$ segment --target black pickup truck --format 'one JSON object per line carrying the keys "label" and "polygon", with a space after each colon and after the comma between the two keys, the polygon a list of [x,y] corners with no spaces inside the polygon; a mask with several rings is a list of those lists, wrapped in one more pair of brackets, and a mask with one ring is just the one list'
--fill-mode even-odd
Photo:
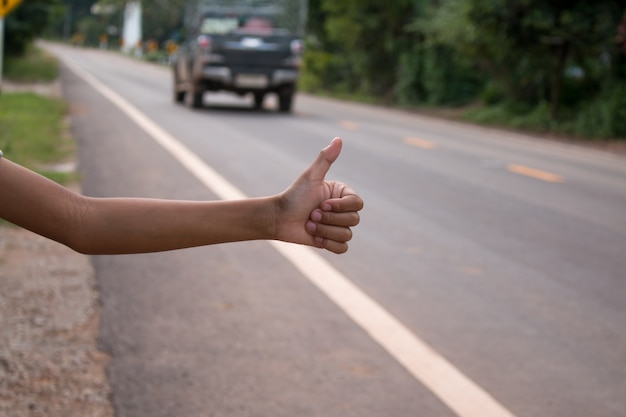
{"label": "black pickup truck", "polygon": [[280,112],[291,112],[303,50],[303,41],[285,29],[276,28],[271,18],[265,16],[207,13],[197,20],[200,24],[190,30],[188,39],[182,44],[173,61],[174,89],[174,100],[195,109],[202,106],[204,93],[208,91],[229,91],[240,95],[253,94],[255,108],[262,108],[265,96],[269,93],[275,93],[278,98],[278,104]]}

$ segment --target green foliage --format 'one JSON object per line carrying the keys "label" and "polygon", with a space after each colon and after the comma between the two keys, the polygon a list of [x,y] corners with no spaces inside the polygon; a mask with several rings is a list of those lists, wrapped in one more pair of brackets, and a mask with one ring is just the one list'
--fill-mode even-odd
{"label": "green foliage", "polygon": [[463,118],[472,122],[540,132],[551,132],[583,138],[622,139],[626,138],[626,83],[622,82],[605,90],[595,98],[581,105],[568,110],[568,116],[556,121],[551,116],[549,102],[543,101],[534,106],[517,102],[508,102],[470,109],[463,114]]}
{"label": "green foliage", "polygon": [[583,106],[575,120],[571,130],[574,135],[585,137],[614,138],[626,138],[626,82],[621,82],[620,84],[613,86],[595,99]]}
{"label": "green foliage", "polygon": [[417,0],[382,3],[371,0],[310,0],[309,5],[309,31],[315,41],[305,57],[303,88],[340,93],[358,93],[371,95],[404,106],[424,105],[453,106],[472,104],[471,119],[512,127],[590,136],[624,137],[623,89],[614,86],[626,84],[626,8],[620,0],[460,0]]}
{"label": "green foliage", "polygon": [[169,39],[171,39],[174,33],[181,28],[186,0],[171,0],[167,1],[149,0],[142,1],[143,18],[142,16],[143,34],[144,39],[151,39],[155,40],[160,44]]}
{"label": "green foliage", "polygon": [[34,39],[42,34],[53,15],[58,15],[61,5],[60,0],[28,0],[22,2],[19,6],[6,17],[5,26],[5,39],[4,50],[6,56],[18,56],[24,53],[29,45]]}
{"label": "green foliage", "polygon": [[446,45],[434,45],[426,50],[424,54],[424,67],[422,79],[425,96],[423,101],[432,104],[462,104],[472,100],[481,89],[483,82],[477,70],[467,58],[456,50]]}
{"label": "green foliage", "polygon": [[305,90],[318,92],[327,89],[331,89],[334,84],[331,80],[332,73],[330,64],[332,59],[332,55],[325,51],[316,48],[313,44],[309,44],[306,49],[306,52],[303,59],[303,68],[302,75],[299,81],[300,87]]}
{"label": "green foliage", "polygon": [[607,56],[613,53],[611,46],[620,17],[620,8],[617,1],[602,1],[591,3],[584,0],[563,1],[559,0],[519,0],[513,1],[495,0],[467,0],[470,5],[467,18],[474,27],[474,36],[469,39],[468,51],[475,60],[482,59],[484,65],[509,96],[516,100],[535,103],[544,99],[550,103],[552,118],[557,117],[562,100],[564,77],[567,66],[586,67],[591,62],[598,62],[603,55]]}
{"label": "green foliage", "polygon": [[98,0],[57,0],[61,3],[60,12],[51,14],[48,24],[44,33],[46,37],[66,40],[69,41],[75,33],[80,32],[81,26],[85,25],[83,19],[99,20],[100,27],[97,32],[103,31],[105,22],[91,14],[91,8]]}
{"label": "green foliage", "polygon": [[424,49],[420,44],[416,44],[412,49],[402,53],[399,59],[397,74],[397,80],[395,86],[395,95],[400,105],[407,106],[414,105],[421,102],[427,101],[427,95],[424,77]]}
{"label": "green foliage", "polygon": [[[622,0],[421,0],[396,0],[389,2],[374,0],[309,0],[307,44],[300,87],[306,90],[355,97],[368,97],[372,101],[411,106],[460,106],[470,104],[473,109],[468,118],[518,128],[553,131],[591,137],[626,137],[626,9]],[[87,44],[97,45],[99,36],[111,26],[121,23],[125,0],[101,0],[101,4],[115,4],[118,10],[110,16],[94,16],[88,11],[95,0],[27,0],[7,21],[7,31],[11,37],[11,51],[24,51],[26,44],[41,32],[50,16],[56,16],[55,27],[71,34],[79,30],[87,36]],[[181,26],[186,0],[142,0],[144,40],[152,39],[160,43],[174,36]],[[60,1],[72,14],[60,17]],[[27,19],[17,13],[27,13]]]}
{"label": "green foliage", "polygon": [[[125,5],[127,0],[60,0],[66,13],[54,16],[46,32],[49,37],[70,40],[74,34],[80,33],[83,37],[85,46],[97,47],[100,43],[100,36],[107,34],[109,47],[116,47],[122,34]],[[162,43],[166,40],[173,38],[175,34],[180,33],[186,0],[141,0],[143,12],[142,19],[142,26],[143,38],[147,40],[151,39]],[[93,4],[97,4],[104,10],[108,9],[107,13],[97,14],[92,13]]]}
{"label": "green foliage", "polygon": [[102,34],[106,32],[106,28],[101,19],[94,16],[85,16],[76,22],[76,32],[82,34],[84,40],[82,45],[96,47],[99,43],[99,39]]}
{"label": "green foliage", "polygon": [[494,125],[517,129],[530,130],[540,132],[545,132],[559,129],[559,125],[551,120],[549,104],[544,101],[533,107],[514,103],[505,103],[489,106],[470,109],[463,114],[463,119],[482,124]]}
{"label": "green foliage", "polygon": [[343,77],[342,88],[354,92],[368,93],[383,99],[391,99],[394,95],[395,80],[401,52],[412,40],[405,28],[410,21],[413,3],[409,0],[398,0],[391,3],[384,3],[374,0],[347,0],[339,2],[332,0],[322,0],[320,5],[325,17],[323,29],[324,48],[332,53],[334,57],[332,63]]}

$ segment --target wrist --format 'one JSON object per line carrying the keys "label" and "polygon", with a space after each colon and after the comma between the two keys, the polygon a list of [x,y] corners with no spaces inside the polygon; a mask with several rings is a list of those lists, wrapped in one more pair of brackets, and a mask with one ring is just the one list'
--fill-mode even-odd
{"label": "wrist", "polygon": [[266,220],[267,228],[266,232],[267,234],[267,238],[271,240],[275,240],[279,239],[279,228],[281,208],[281,195],[275,195],[267,198],[267,211]]}

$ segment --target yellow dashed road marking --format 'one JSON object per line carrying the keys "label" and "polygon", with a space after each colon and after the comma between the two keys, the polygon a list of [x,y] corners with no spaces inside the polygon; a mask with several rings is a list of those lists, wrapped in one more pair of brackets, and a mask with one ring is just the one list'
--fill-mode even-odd
{"label": "yellow dashed road marking", "polygon": [[481,268],[474,266],[467,266],[460,269],[460,271],[464,274],[470,276],[482,276],[484,272]]}
{"label": "yellow dashed road marking", "polygon": [[357,130],[359,126],[356,122],[348,120],[343,120],[341,121],[340,122],[340,126],[346,129],[353,130]]}
{"label": "yellow dashed road marking", "polygon": [[561,183],[565,181],[565,178],[556,174],[521,165],[511,164],[507,166],[508,171],[521,175],[548,182],[557,183]]}
{"label": "yellow dashed road marking", "polygon": [[434,149],[436,148],[436,144],[432,142],[422,139],[414,137],[407,137],[405,138],[404,139],[404,143],[411,146],[415,146],[423,149],[430,150]]}

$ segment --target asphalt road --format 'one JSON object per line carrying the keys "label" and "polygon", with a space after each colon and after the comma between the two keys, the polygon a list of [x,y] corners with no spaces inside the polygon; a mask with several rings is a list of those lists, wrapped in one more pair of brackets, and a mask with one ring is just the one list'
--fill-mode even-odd
{"label": "asphalt road", "polygon": [[[248,197],[281,192],[335,135],[344,138],[344,151],[328,176],[348,183],[364,197],[366,205],[349,252],[341,256],[317,253],[340,275],[373,300],[400,327],[378,326],[373,309],[349,315],[340,300],[354,300],[355,291],[337,291],[338,302],[325,294],[294,264],[267,242],[249,242],[146,255],[94,257],[103,308],[101,344],[112,356],[109,371],[118,417],[203,416],[373,416],[535,416],[626,417],[626,157],[502,131],[437,120],[400,111],[301,95],[297,96],[294,115],[278,114],[268,102],[264,111],[251,111],[244,99],[209,95],[206,108],[194,112],[172,102],[170,70],[106,52],[49,46],[63,61],[62,81],[65,97],[71,104],[71,124],[79,146],[79,160],[85,194],[97,196],[137,196],[184,199],[219,198],[128,115],[137,113],[174,138]],[[480,412],[481,400],[495,406]],[[101,92],[112,91],[116,105]],[[371,328],[387,328],[381,337]]]}

